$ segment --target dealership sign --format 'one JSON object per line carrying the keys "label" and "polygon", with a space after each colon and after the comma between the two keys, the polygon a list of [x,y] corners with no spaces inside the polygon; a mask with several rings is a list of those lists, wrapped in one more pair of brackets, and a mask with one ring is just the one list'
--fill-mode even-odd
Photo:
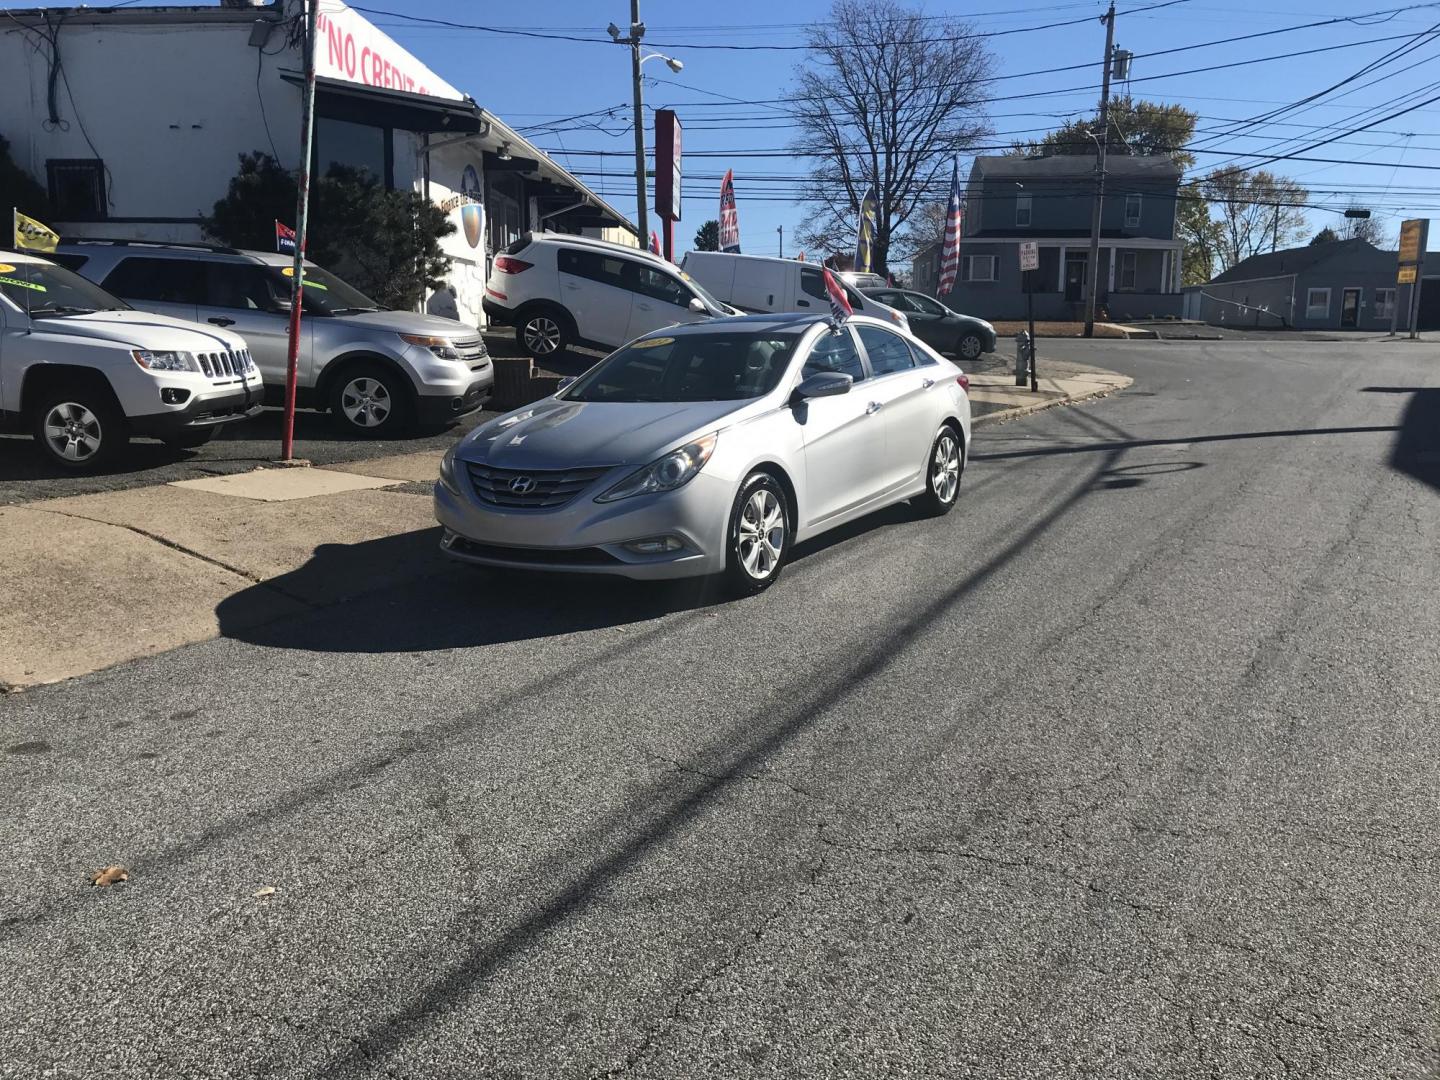
{"label": "dealership sign", "polygon": [[681,220],[682,150],[681,126],[674,110],[656,110],[655,119],[656,140],[655,145],[655,209],[661,217],[673,222]]}
{"label": "dealership sign", "polygon": [[316,75],[370,86],[460,100],[466,96],[447,83],[362,16],[338,0],[326,0],[317,17],[318,31],[315,53]]}

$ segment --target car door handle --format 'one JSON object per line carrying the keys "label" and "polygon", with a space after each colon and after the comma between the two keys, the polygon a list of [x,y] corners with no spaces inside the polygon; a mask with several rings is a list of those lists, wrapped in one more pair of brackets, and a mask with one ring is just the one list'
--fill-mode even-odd
{"label": "car door handle", "polygon": [[882,403],[873,401],[868,403],[866,410],[866,415],[870,415],[879,411],[882,407]]}
{"label": "car door handle", "polygon": [[640,310],[647,311],[651,311],[652,307],[647,304],[637,302],[635,306]]}
{"label": "car door handle", "polygon": [[934,384],[934,379],[925,378],[922,382],[922,389],[927,389],[931,388]]}
{"label": "car door handle", "polygon": [[808,300],[801,299],[796,301],[797,306],[806,307],[811,306]]}
{"label": "car door handle", "polygon": [[222,327],[227,327],[235,324],[235,320],[224,317],[213,317],[206,320],[210,323]]}

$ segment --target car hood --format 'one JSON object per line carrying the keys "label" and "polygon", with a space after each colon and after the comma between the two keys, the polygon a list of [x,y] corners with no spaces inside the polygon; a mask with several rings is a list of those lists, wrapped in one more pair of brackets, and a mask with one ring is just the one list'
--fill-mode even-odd
{"label": "car hood", "polygon": [[463,460],[481,462],[501,468],[544,469],[591,466],[642,465],[654,460],[689,436],[728,425],[734,415],[754,403],[750,401],[675,403],[576,402],[549,398],[478,428],[462,443],[456,455]]}
{"label": "car hood", "polygon": [[100,339],[129,345],[134,348],[163,351],[209,352],[219,350],[234,351],[245,347],[244,340],[237,335],[219,328],[154,313],[135,310],[97,311],[93,314],[36,318],[32,324],[36,333],[49,332],[76,337]]}
{"label": "car hood", "polygon": [[405,334],[448,337],[454,339],[467,340],[479,337],[479,331],[469,324],[442,317],[403,311],[376,311],[332,317],[334,322],[377,330]]}

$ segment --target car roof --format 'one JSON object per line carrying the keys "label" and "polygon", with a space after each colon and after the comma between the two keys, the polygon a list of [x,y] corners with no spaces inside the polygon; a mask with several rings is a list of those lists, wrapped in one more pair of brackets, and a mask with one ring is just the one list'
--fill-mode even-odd
{"label": "car roof", "polygon": [[527,234],[531,243],[554,241],[576,246],[608,251],[631,258],[641,258],[671,269],[677,269],[674,264],[647,249],[616,243],[582,235],[550,231],[534,231]]}
{"label": "car roof", "polygon": [[[193,257],[198,260],[246,260],[270,266],[291,266],[294,257],[276,252],[236,248],[200,243],[168,242],[106,238],[73,237],[63,238],[57,249],[59,253],[93,255],[101,251],[112,252],[118,256],[131,255],[164,255]],[[316,266],[308,258],[305,265]]]}
{"label": "car roof", "polygon": [[[665,328],[664,335],[672,336],[713,333],[762,333],[771,331],[802,332],[815,325],[828,324],[832,318],[828,312],[788,313],[763,313],[719,318]],[[847,323],[878,326],[894,330],[893,326],[883,320],[863,315],[855,315],[847,319]]]}
{"label": "car roof", "polygon": [[9,262],[48,265],[59,265],[45,257],[44,253],[36,253],[5,248],[0,248],[0,259]]}

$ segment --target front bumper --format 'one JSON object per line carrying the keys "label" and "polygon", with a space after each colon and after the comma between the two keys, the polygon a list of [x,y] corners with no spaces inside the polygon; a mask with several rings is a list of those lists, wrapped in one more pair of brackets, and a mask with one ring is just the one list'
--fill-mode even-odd
{"label": "front bumper", "polygon": [[494,383],[494,369],[493,364],[480,372],[461,394],[439,395],[420,395],[417,399],[417,419],[423,425],[435,425],[459,418],[483,408],[492,396]]}
{"label": "front bumper", "polygon": [[249,418],[259,413],[263,407],[264,385],[257,379],[245,386],[225,393],[203,396],[192,396],[185,404],[160,413],[134,415],[127,418],[129,429],[133,435],[161,438],[177,434],[183,431],[216,426]]}
{"label": "front bumper", "polygon": [[[595,496],[624,477],[633,466],[615,467],[562,507],[551,510],[502,510],[482,504],[473,494],[464,460],[456,461],[457,480],[464,493],[459,496],[438,482],[434,489],[434,515],[445,530],[440,546],[446,554],[464,561],[499,567],[616,575],[639,580],[661,580],[719,573],[725,567],[725,534],[734,493],[725,482],[702,473],[677,491],[604,503],[595,502]],[[628,541],[671,535],[684,543],[682,550],[661,554],[639,554],[625,546]]]}

